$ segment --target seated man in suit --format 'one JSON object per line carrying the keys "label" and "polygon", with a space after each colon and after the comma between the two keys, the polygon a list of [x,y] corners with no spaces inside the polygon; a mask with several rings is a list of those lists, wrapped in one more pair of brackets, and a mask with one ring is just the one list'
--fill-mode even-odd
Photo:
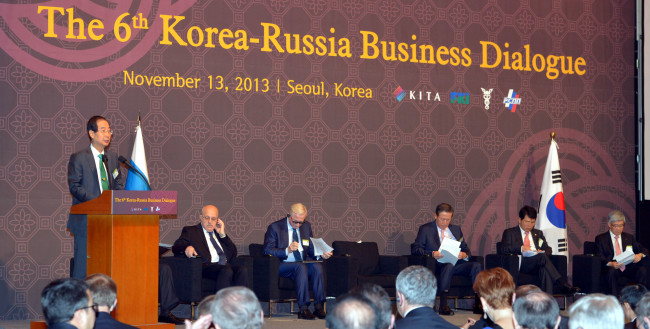
{"label": "seated man in suit", "polygon": [[[647,285],[647,272],[645,264],[645,257],[649,254],[649,250],[636,241],[633,235],[623,232],[625,225],[626,219],[622,212],[618,211],[611,211],[608,216],[608,223],[609,231],[605,233],[598,235],[595,240],[597,251],[597,255],[601,257],[602,261],[606,266],[607,289],[606,293],[616,295],[618,292],[617,279],[622,276],[629,278],[643,285]],[[625,251],[628,248],[632,248],[635,255],[632,264],[624,265],[613,260],[615,256]]]}
{"label": "seated man in suit", "polygon": [[86,284],[88,284],[93,300],[98,306],[99,311],[95,322],[94,329],[136,329],[136,327],[120,322],[112,318],[110,313],[117,307],[117,288],[115,283],[110,276],[100,273],[96,273],[89,276],[85,279]]}
{"label": "seated man in suit", "polygon": [[215,294],[220,289],[231,286],[248,286],[248,273],[246,268],[242,266],[231,265],[231,261],[237,256],[237,248],[230,238],[226,235],[225,228],[225,223],[218,217],[219,213],[218,208],[212,205],[208,205],[203,207],[199,217],[200,223],[196,225],[184,227],[180,236],[175,242],[172,248],[173,253],[177,255],[185,255],[190,258],[199,256],[203,262],[202,276],[213,278],[216,282],[216,289]]}
{"label": "seated man in suit", "polygon": [[[444,256],[438,251],[444,239],[452,239],[460,242],[461,251],[458,256],[458,260],[456,264],[436,262],[435,274],[438,280],[438,286],[440,297],[439,313],[443,315],[454,315],[454,313],[449,307],[447,303],[447,298],[451,284],[452,276],[457,274],[471,277],[473,283],[478,273],[482,270],[480,263],[468,261],[471,255],[470,250],[464,239],[460,226],[451,224],[450,223],[453,216],[453,210],[452,206],[446,203],[441,203],[436,208],[434,217],[434,221],[424,224],[420,227],[412,249],[412,255],[418,255],[431,256],[438,260]],[[479,312],[478,306],[481,304],[477,296],[475,303],[475,311]]]}
{"label": "seated man in suit", "polygon": [[547,293],[552,295],[554,282],[561,287],[563,293],[574,293],[578,291],[578,288],[570,286],[564,279],[551,262],[549,257],[552,253],[552,249],[547,243],[542,231],[534,228],[537,216],[537,211],[532,206],[523,206],[519,212],[519,225],[505,230],[502,237],[502,249],[500,253],[522,255],[527,251],[537,251],[541,253],[528,257],[522,257],[520,265],[520,272],[525,273],[537,273],[541,283],[540,287]]}
{"label": "seated man in suit", "polygon": [[[294,280],[300,309],[298,319],[308,319],[312,320],[316,317],[323,319],[327,316],[324,310],[325,295],[323,281],[323,269],[321,263],[302,263],[302,261],[315,260],[314,249],[310,239],[313,235],[310,223],[305,220],[307,213],[306,207],[301,202],[292,205],[288,216],[272,223],[268,227],[264,239],[264,253],[275,256],[282,261],[279,268],[279,275]],[[310,301],[309,280],[312,284],[313,298],[315,302],[313,315],[309,309]],[[323,260],[329,258],[333,253],[329,252],[322,255]]]}
{"label": "seated man in suit", "polygon": [[395,328],[400,329],[425,329],[429,328],[444,329],[457,329],[458,327],[448,322],[433,311],[433,306],[435,302],[437,287],[436,278],[430,270],[422,266],[417,265],[407,267],[399,273],[396,279],[396,303],[397,309],[402,318],[395,322]]}

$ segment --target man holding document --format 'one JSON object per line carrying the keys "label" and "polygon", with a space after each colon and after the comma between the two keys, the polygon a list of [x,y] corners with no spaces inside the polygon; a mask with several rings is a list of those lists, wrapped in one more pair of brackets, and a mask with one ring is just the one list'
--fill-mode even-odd
{"label": "man holding document", "polygon": [[595,240],[598,255],[606,266],[607,288],[609,294],[618,295],[617,279],[622,276],[629,278],[643,285],[647,286],[647,271],[644,265],[645,257],[649,254],[649,250],[636,241],[633,235],[623,232],[626,220],[623,213],[617,210],[609,213],[608,218],[608,223],[609,231],[605,233],[598,235]]}
{"label": "man holding document", "polygon": [[552,263],[549,257],[552,253],[552,248],[548,245],[545,237],[542,231],[534,228],[537,217],[537,213],[536,209],[530,206],[523,206],[519,212],[519,225],[508,229],[503,232],[501,244],[502,244],[500,253],[521,255],[520,268],[520,272],[525,273],[537,273],[541,283],[541,288],[549,294],[553,295],[553,286],[556,282],[561,288],[563,293],[573,294],[579,290],[569,285],[563,278]]}
{"label": "man holding document", "polygon": [[[454,313],[448,306],[447,299],[453,275],[461,275],[470,276],[473,283],[477,275],[482,270],[480,263],[468,261],[471,254],[470,250],[464,239],[460,226],[450,224],[453,214],[453,209],[451,205],[444,203],[437,205],[434,217],[434,221],[424,224],[420,227],[415,242],[412,246],[412,254],[417,255],[432,256],[437,260],[435,274],[438,280],[438,294],[440,297],[439,314],[444,315],[453,315]],[[475,303],[475,310],[478,311],[477,307],[481,302]]]}
{"label": "man holding document", "polygon": [[[323,319],[327,316],[324,309],[325,295],[323,281],[323,268],[317,259],[328,259],[332,254],[332,249],[316,251],[315,244],[312,240],[313,235],[310,223],[305,220],[307,213],[306,207],[299,202],[291,206],[288,216],[272,223],[268,227],[264,239],[264,253],[272,255],[278,258],[282,261],[279,268],[279,275],[293,280],[296,288],[300,310],[297,318],[312,320],[316,317]],[[313,314],[309,309],[310,303],[309,283],[311,279],[312,285],[313,298],[315,302]],[[322,240],[317,242],[321,245]]]}

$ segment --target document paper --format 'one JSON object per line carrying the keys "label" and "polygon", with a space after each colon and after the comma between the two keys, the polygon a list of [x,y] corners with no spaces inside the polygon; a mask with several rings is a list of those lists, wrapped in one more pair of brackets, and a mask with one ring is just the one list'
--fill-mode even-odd
{"label": "document paper", "polygon": [[450,263],[454,266],[458,260],[458,256],[461,251],[460,246],[460,242],[447,237],[443,241],[438,251],[443,255],[443,258],[437,259],[438,262],[445,263]]}
{"label": "document paper", "polygon": [[322,238],[313,238],[312,236],[311,240],[314,247],[314,255],[316,256],[320,256],[324,253],[333,251],[333,248],[328,245]]}

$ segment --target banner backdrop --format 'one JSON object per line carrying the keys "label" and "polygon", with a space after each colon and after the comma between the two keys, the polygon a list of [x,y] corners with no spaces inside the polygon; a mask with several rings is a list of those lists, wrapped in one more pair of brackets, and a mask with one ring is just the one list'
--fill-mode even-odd
{"label": "banner backdrop", "polygon": [[524,203],[537,206],[550,132],[555,131],[560,145],[569,253],[579,252],[583,242],[606,230],[605,217],[611,209],[621,209],[634,224],[634,84],[635,1],[591,0],[540,1],[526,0],[380,0],[283,0],[265,1],[235,0],[25,1],[0,5],[0,319],[40,318],[39,292],[51,279],[68,276],[73,242],[65,228],[71,202],[66,179],[68,156],[89,144],[85,124],[96,113],[107,117],[115,134],[110,148],[121,155],[131,155],[138,115],[142,116],[142,130],[152,190],[178,190],[178,218],[161,220],[161,242],[174,243],[183,225],[196,224],[201,206],[212,203],[218,207],[228,233],[244,255],[250,243],[261,243],[268,223],[285,215],[291,202],[305,202],[315,235],[326,240],[376,241],[384,254],[407,254],[420,224],[431,221],[435,206],[444,201],[455,207],[454,223],[460,223],[474,254],[491,254],[504,229],[517,224],[517,211]]}

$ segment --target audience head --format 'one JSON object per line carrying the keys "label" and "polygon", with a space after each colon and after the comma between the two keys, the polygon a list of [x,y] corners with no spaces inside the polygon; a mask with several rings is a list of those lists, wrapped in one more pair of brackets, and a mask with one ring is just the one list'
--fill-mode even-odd
{"label": "audience head", "polygon": [[508,309],[512,307],[512,299],[515,292],[515,286],[514,281],[509,272],[502,268],[497,267],[492,269],[482,271],[477,276],[473,288],[475,292],[479,295],[485,311],[489,315],[492,310]]}
{"label": "audience head", "polygon": [[212,303],[214,300],[216,295],[209,295],[204,298],[198,305],[198,313],[199,317],[203,315],[210,314],[211,314],[211,307]]}
{"label": "audience head", "polygon": [[94,303],[98,304],[101,311],[110,312],[115,308],[117,301],[117,288],[115,283],[112,278],[102,273],[96,273],[87,277],[84,281],[89,287]]}
{"label": "audience head", "polygon": [[637,328],[641,328],[646,329],[650,328],[650,292],[646,292],[643,296],[637,303],[635,311],[637,317],[636,322]]}
{"label": "audience head", "polygon": [[559,306],[553,297],[544,292],[532,292],[520,297],[517,297],[513,305],[515,325],[518,326],[529,329],[553,329],[560,320],[560,313]]}
{"label": "audience head", "polygon": [[327,313],[325,326],[329,329],[375,329],[377,323],[376,316],[377,312],[375,307],[371,301],[359,294],[353,293],[348,293],[338,298],[332,310]]}
{"label": "audience head", "polygon": [[387,329],[393,327],[394,320],[394,316],[392,313],[390,298],[385,289],[378,285],[373,283],[361,283],[350,292],[358,294],[368,299],[374,306],[377,312],[376,321],[376,327],[379,329]]}
{"label": "audience head", "polygon": [[624,326],[624,317],[622,308],[614,296],[610,296],[596,293],[581,298],[570,306],[569,311],[569,329],[622,329]]}
{"label": "audience head", "polygon": [[537,212],[536,209],[530,206],[526,205],[521,208],[519,212],[519,224],[522,230],[529,232],[534,228],[537,216]]}
{"label": "audience head", "polygon": [[396,279],[396,288],[398,300],[397,307],[402,317],[409,310],[416,307],[423,306],[433,307],[435,301],[437,289],[437,280],[430,270],[422,266],[414,265],[406,268],[399,273]]}
{"label": "audience head", "polygon": [[66,322],[80,329],[92,329],[95,322],[97,307],[94,303],[87,284],[80,280],[71,278],[65,278],[52,281],[43,290],[41,296],[41,302],[45,319],[49,327],[58,323]]}
{"label": "audience head", "polygon": [[222,289],[217,292],[214,299],[211,303],[211,313],[213,318],[213,322],[216,328],[227,329],[260,329],[263,324],[263,314],[260,303],[254,293],[248,288],[241,286],[235,286]]}
{"label": "audience head", "polygon": [[639,301],[648,291],[646,287],[640,284],[635,284],[633,285],[629,285],[625,287],[621,290],[620,298],[619,299],[623,306],[624,312],[627,318],[631,320],[635,318],[636,316],[634,311]]}
{"label": "audience head", "polygon": [[538,286],[530,284],[525,284],[527,285],[522,285],[516,288],[515,293],[515,298],[519,298],[535,292],[542,292],[542,291]]}
{"label": "audience head", "polygon": [[619,235],[623,232],[626,220],[625,216],[622,212],[618,210],[614,210],[609,213],[608,218],[608,226],[611,232],[615,235]]}

